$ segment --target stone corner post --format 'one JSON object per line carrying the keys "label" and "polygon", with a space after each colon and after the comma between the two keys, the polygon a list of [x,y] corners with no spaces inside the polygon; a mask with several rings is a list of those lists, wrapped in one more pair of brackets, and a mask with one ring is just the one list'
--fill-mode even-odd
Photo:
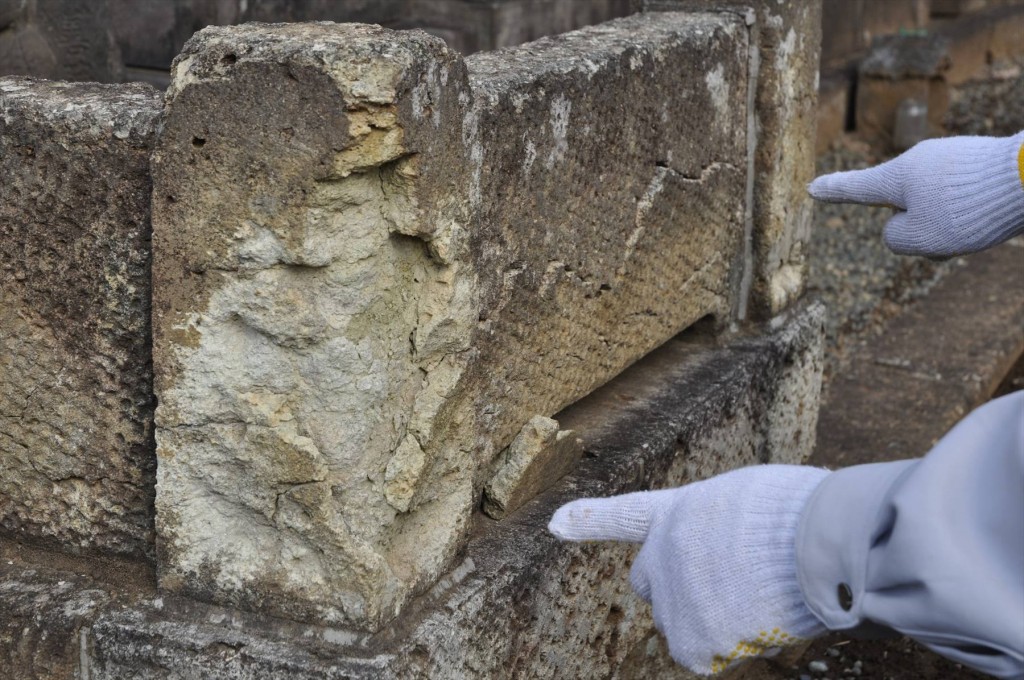
{"label": "stone corner post", "polygon": [[455,483],[432,500],[437,512],[455,520],[430,524],[443,534],[411,544],[415,531],[400,526],[426,461],[410,422],[432,362],[440,362],[447,337],[463,322],[450,264],[464,212],[451,185],[460,185],[459,110],[469,102],[465,65],[437,39],[420,32],[395,33],[378,27],[321,23],[208,28],[192,38],[174,64],[163,134],[154,155],[154,364],[157,396],[157,524],[160,585],[170,590],[305,620],[373,628],[394,615],[426,565],[441,563],[463,532],[469,489]]}

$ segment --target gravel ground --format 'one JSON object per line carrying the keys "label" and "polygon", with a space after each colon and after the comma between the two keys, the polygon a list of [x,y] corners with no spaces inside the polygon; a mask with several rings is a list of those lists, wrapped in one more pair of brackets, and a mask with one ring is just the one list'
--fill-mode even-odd
{"label": "gravel ground", "polygon": [[[830,376],[842,371],[851,349],[880,331],[883,322],[923,295],[959,262],[955,259],[937,263],[926,259],[895,256],[886,249],[880,237],[891,210],[865,206],[818,204],[810,247],[809,292],[822,298],[828,307],[825,390]],[[979,680],[989,677],[961,667],[907,638],[872,641],[854,640],[843,634],[832,634],[812,644],[800,658],[788,661],[755,661],[736,675],[743,680],[820,680],[825,679],[920,680]],[[1024,69],[1020,63],[995,70],[999,77],[967,85],[954,92],[947,124],[952,134],[1010,135],[1024,129]],[[852,137],[843,137],[818,159],[818,173],[868,167],[886,160]],[[1024,384],[1024,363],[1006,381]]]}
{"label": "gravel ground", "polygon": [[744,680],[990,680],[990,677],[956,664],[938,655],[908,638],[875,641],[855,640],[839,635],[833,635],[816,642],[796,663],[790,664],[758,660],[740,677]]}
{"label": "gravel ground", "polygon": [[[858,205],[817,203],[815,207],[815,222],[809,249],[809,292],[820,297],[829,309],[827,324],[826,379],[843,366],[850,348],[877,331],[883,322],[929,290],[956,261],[936,262],[923,258],[896,256],[886,248],[881,237],[885,222],[892,214],[891,209]],[[867,145],[849,138],[841,140],[818,160],[818,174],[869,167],[886,159],[874,155]]]}

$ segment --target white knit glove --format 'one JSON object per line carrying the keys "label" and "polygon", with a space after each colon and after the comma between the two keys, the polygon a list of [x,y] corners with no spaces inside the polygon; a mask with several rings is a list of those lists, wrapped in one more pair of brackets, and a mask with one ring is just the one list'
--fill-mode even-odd
{"label": "white knit glove", "polygon": [[564,505],[553,516],[548,529],[561,540],[614,540],[644,543],[630,573],[633,588],[639,596],[651,603],[655,625],[666,637],[671,655],[677,662],[700,674],[716,673],[747,657],[771,655],[781,647],[823,634],[826,629],[807,606],[798,586],[795,541],[798,519],[811,494],[828,471],[804,466],[767,465],[744,468],[675,489],[633,493],[605,499],[581,499]]}
{"label": "white knit glove", "polygon": [[941,258],[976,252],[996,245],[1024,232],[1024,186],[1021,151],[1024,135],[1022,131],[1012,137],[955,137],[923,141],[895,159],[869,169],[834,173],[817,178],[809,186],[810,194],[818,200],[892,206],[898,210],[884,228],[885,243],[896,253]]}

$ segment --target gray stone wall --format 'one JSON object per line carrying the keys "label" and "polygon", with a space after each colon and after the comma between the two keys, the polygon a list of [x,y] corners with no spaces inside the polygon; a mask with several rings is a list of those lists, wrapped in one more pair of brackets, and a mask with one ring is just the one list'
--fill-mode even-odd
{"label": "gray stone wall", "polygon": [[107,680],[200,678],[309,680],[367,678],[672,678],[695,680],[695,676],[673,662],[650,617],[650,609],[631,592],[627,567],[637,547],[620,543],[563,544],[546,532],[546,523],[559,504],[584,495],[600,496],[691,482],[737,466],[765,462],[800,463],[812,448],[820,384],[823,308],[810,304],[775,319],[773,323],[725,342],[696,332],[674,339],[582,402],[558,415],[584,438],[589,455],[569,475],[500,523],[482,517],[457,566],[408,607],[394,624],[373,635],[267,617],[110,582],[81,570],[66,571],[0,559],[0,610],[10,615],[0,621],[0,659],[12,660],[12,680],[83,677]]}
{"label": "gray stone wall", "polygon": [[821,0],[774,2],[770,0],[636,0],[636,5],[647,11],[666,10],[705,10],[715,8],[745,15],[751,27],[750,70],[756,74],[756,89],[751,94],[748,144],[752,146],[748,226],[749,248],[754,263],[747,282],[751,293],[742,316],[765,319],[787,308],[803,294],[807,267],[807,246],[811,223],[811,201],[805,186],[813,179],[821,28]]}

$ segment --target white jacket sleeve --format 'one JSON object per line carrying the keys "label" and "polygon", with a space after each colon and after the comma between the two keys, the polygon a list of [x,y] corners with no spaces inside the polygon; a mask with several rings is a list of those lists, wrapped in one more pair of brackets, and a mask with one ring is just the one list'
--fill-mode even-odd
{"label": "white jacket sleeve", "polygon": [[829,475],[814,492],[801,517],[797,537],[798,579],[809,608],[832,630],[845,630],[871,621],[910,636],[946,657],[1000,678],[1024,678],[1024,392],[1017,392],[984,405],[959,423],[923,459],[850,467]]}

